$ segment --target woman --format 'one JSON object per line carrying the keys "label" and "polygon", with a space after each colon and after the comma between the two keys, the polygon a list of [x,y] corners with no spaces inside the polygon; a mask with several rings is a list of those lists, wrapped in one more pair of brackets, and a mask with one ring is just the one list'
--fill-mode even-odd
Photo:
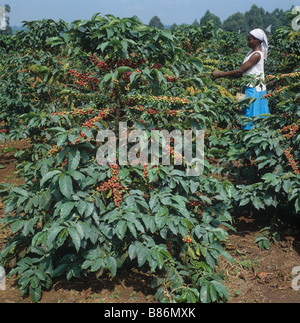
{"label": "woman", "polygon": [[[264,60],[267,60],[268,50],[268,42],[267,37],[264,31],[260,29],[254,29],[249,33],[248,38],[248,47],[251,48],[246,57],[242,65],[239,69],[227,72],[222,72],[214,71],[211,76],[215,78],[230,77],[241,77],[244,75],[254,75],[256,79],[261,81],[258,86],[254,86],[250,84],[245,88],[245,93],[246,97],[252,97],[257,99],[253,104],[245,109],[245,116],[250,117],[255,116],[259,116],[262,114],[270,113],[268,106],[268,100],[261,98],[267,93],[265,84],[263,84],[264,80]],[[245,130],[249,130],[253,128],[252,123],[250,123],[243,127]]]}

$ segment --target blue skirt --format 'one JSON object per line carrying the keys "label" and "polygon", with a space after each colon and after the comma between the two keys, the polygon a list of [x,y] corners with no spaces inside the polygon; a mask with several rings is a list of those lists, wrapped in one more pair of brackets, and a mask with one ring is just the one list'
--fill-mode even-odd
{"label": "blue skirt", "polygon": [[[246,117],[261,116],[259,115],[265,114],[269,114],[270,112],[268,105],[268,100],[266,99],[261,98],[268,93],[265,91],[257,91],[256,88],[250,87],[246,87],[245,90],[245,94],[246,98],[250,97],[258,99],[251,105],[245,109],[244,113]],[[252,126],[252,122],[243,127],[244,130],[250,130],[254,128],[254,126]]]}

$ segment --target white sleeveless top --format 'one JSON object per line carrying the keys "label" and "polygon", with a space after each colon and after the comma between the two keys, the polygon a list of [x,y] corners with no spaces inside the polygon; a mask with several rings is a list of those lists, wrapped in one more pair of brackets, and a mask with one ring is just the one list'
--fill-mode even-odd
{"label": "white sleeveless top", "polygon": [[[258,51],[252,52],[250,51],[246,57],[243,63],[247,62],[253,54],[257,52],[261,54],[261,58],[259,62],[255,65],[245,72],[244,71],[243,75],[256,75],[256,76],[257,79],[261,79],[263,83],[264,83],[265,74],[264,73],[264,55],[262,51]],[[265,91],[266,89],[266,85],[264,84],[263,85],[259,86],[260,85],[256,86],[256,90],[260,92],[261,91]],[[250,87],[254,87],[253,85],[249,84],[248,86]]]}

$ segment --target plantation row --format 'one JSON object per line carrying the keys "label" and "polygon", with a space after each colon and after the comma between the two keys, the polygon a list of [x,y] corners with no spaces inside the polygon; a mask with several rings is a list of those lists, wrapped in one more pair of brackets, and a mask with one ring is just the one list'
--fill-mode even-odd
{"label": "plantation row", "polygon": [[[217,270],[221,255],[231,261],[231,256],[224,250],[224,244],[228,239],[228,229],[234,230],[234,214],[249,209],[265,210],[268,215],[289,214],[300,216],[299,133],[300,110],[299,99],[299,32],[286,28],[278,30],[270,39],[270,56],[266,67],[269,105],[272,113],[265,118],[252,118],[256,128],[247,132],[240,130],[250,120],[243,116],[243,108],[255,99],[238,100],[236,96],[250,80],[222,79],[215,81],[209,76],[213,70],[230,70],[240,66],[247,51],[245,39],[236,34],[218,30],[210,23],[203,27],[181,26],[170,32],[144,26],[137,17],[120,19],[110,15],[102,17],[97,14],[90,20],[76,21],[69,25],[62,21],[57,22],[44,20],[24,23],[29,32],[20,31],[14,37],[1,37],[1,85],[0,89],[1,117],[0,137],[1,141],[28,139],[33,147],[17,153],[19,175],[24,177],[25,184],[17,188],[3,183],[0,193],[5,197],[6,216],[2,223],[12,229],[13,237],[0,254],[0,264],[10,270],[10,276],[16,275],[23,295],[29,293],[33,301],[39,301],[43,290],[50,289],[55,277],[82,277],[91,274],[117,276],[118,272],[138,268],[142,271],[151,271],[154,275],[153,287],[157,288],[156,299],[162,302],[226,302],[230,297]],[[129,131],[140,129],[151,135],[151,130],[201,130],[205,130],[205,152],[204,173],[199,176],[190,177],[185,174],[186,164],[175,166],[176,151],[171,142],[168,148],[171,154],[171,165],[100,165],[95,162],[99,145],[96,135],[102,130],[111,130],[118,134],[120,122],[126,122]],[[256,239],[261,247],[269,248],[275,232],[266,230]]]}

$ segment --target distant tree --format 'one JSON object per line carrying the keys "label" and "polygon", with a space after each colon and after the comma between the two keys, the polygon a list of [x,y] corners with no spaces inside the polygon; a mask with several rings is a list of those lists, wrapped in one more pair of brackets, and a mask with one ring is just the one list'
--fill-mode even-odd
{"label": "distant tree", "polygon": [[199,26],[200,25],[198,21],[196,20],[198,19],[195,19],[192,25],[197,26]]}
{"label": "distant tree", "polygon": [[264,26],[266,30],[270,25],[271,27],[271,31],[274,31],[282,25],[280,20],[276,17],[271,14],[272,13],[266,12],[264,19]]}
{"label": "distant tree", "polygon": [[213,20],[217,28],[223,28],[222,23],[219,17],[215,15],[208,10],[207,10],[205,14],[201,19],[200,21],[200,25],[202,26],[207,22],[211,20]]}
{"label": "distant tree", "polygon": [[281,9],[277,9],[279,8],[275,9],[272,13],[273,17],[274,16],[284,24],[288,25],[287,24],[287,21],[286,16],[287,12],[291,12],[292,10],[292,9],[288,11],[284,11]]}
{"label": "distant tree", "polygon": [[249,11],[245,12],[245,15],[244,16],[247,23],[248,27],[250,30],[258,28],[264,29],[264,20],[265,12],[263,8],[259,8],[258,6],[254,5],[253,4],[251,8]]}
{"label": "distant tree", "polygon": [[286,12],[281,9],[275,9],[272,13],[266,12],[264,18],[264,27],[266,28],[271,25],[272,25],[272,31],[276,31],[276,29],[277,29],[284,26],[288,26],[288,23],[286,19]]}
{"label": "distant tree", "polygon": [[240,34],[245,36],[248,34],[249,30],[247,23],[243,14],[239,12],[236,13],[230,16],[224,21],[223,26],[224,30],[227,31],[240,33]]}
{"label": "distant tree", "polygon": [[[284,11],[281,9],[275,9],[272,13],[266,12],[263,8],[253,5],[250,9],[243,14],[239,12],[235,13],[227,18],[223,23],[223,29],[226,31],[236,32],[242,34],[240,35],[246,36],[252,29],[259,28],[266,30],[271,24],[271,30],[275,32],[279,28],[285,26],[289,26],[289,22],[287,20],[287,13],[292,11],[293,6],[289,11]],[[211,15],[209,9],[201,20],[200,23],[204,20],[208,19],[212,20]]]}
{"label": "distant tree", "polygon": [[172,31],[178,27],[178,26],[175,22],[172,26],[171,24],[170,30]]}
{"label": "distant tree", "polygon": [[164,30],[164,24],[163,24],[158,16],[154,16],[150,21],[149,23],[149,27],[154,27],[162,30],[163,28]]}

